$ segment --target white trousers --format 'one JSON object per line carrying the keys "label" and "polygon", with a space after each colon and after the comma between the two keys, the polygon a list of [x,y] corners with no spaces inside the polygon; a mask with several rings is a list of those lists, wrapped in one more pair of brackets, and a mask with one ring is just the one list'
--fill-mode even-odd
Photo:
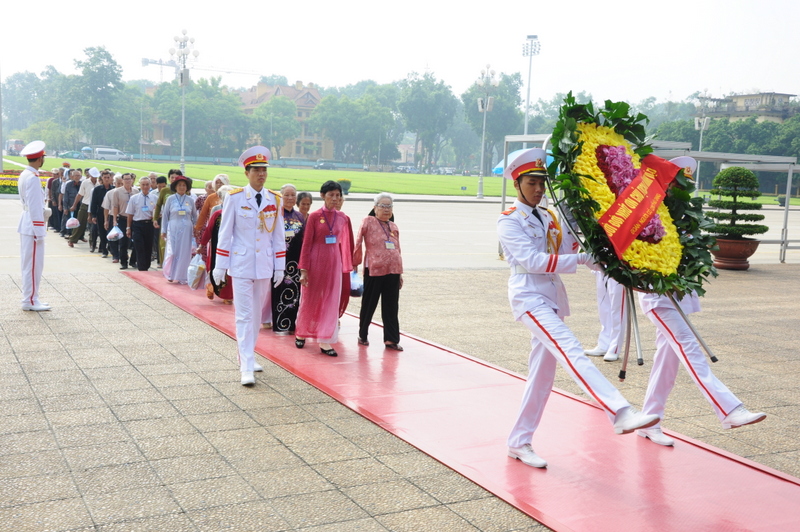
{"label": "white trousers", "polygon": [[539,424],[553,385],[557,362],[559,363],[587,394],[599,404],[613,423],[618,410],[631,406],[618,391],[586,356],[580,343],[563,321],[552,308],[542,305],[526,313],[521,320],[531,332],[531,351],[529,357],[529,372],[520,410],[508,440],[508,446],[517,448],[529,443]]}
{"label": "white trousers", "polygon": [[612,279],[599,272],[594,272],[596,279],[598,312],[601,325],[601,329],[597,343],[599,347],[607,351],[620,354],[624,350],[625,340],[624,336],[627,317],[626,298],[626,291],[624,287]]}
{"label": "white trousers", "polygon": [[251,279],[232,277],[234,297],[233,301],[235,312],[236,333],[238,349],[238,357],[241,372],[254,372],[254,350],[261,326],[262,304],[271,286],[271,279]]}
{"label": "white trousers", "polygon": [[657,414],[663,420],[666,401],[675,384],[679,363],[683,364],[698,387],[714,409],[719,419],[723,420],[730,412],[742,403],[711,371],[708,361],[694,335],[676,309],[659,307],[646,313],[656,327],[656,349],[643,408],[644,414]]}
{"label": "white trousers", "polygon": [[21,269],[22,283],[22,305],[36,305],[40,304],[39,295],[40,282],[43,269],[44,257],[44,245],[45,237],[36,237],[32,235],[20,234]]}

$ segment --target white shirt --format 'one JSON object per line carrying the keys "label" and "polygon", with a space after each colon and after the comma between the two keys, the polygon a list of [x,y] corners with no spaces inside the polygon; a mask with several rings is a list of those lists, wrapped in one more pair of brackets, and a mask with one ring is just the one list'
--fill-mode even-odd
{"label": "white shirt", "polygon": [[[566,291],[558,273],[576,273],[578,262],[577,243],[567,231],[562,236],[562,241],[558,250],[552,249],[559,233],[551,215],[546,209],[537,207],[541,220],[533,214],[533,208],[519,201],[515,201],[513,208],[501,214],[497,223],[498,236],[507,262],[512,267],[508,283],[508,295],[514,317],[518,320],[529,310],[541,305],[546,305],[557,311],[560,317],[569,316],[569,306]],[[529,273],[517,273],[519,267]],[[548,251],[548,240],[552,243]]]}

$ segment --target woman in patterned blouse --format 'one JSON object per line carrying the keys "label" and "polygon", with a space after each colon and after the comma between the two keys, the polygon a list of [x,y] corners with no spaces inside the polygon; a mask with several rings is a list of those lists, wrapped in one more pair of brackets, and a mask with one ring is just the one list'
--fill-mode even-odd
{"label": "woman in patterned blouse", "polygon": [[398,315],[399,292],[403,284],[402,274],[403,270],[398,226],[393,222],[393,199],[389,193],[379,193],[375,199],[374,216],[367,216],[363,220],[356,239],[353,261],[354,271],[358,271],[358,266],[362,261],[362,242],[367,250],[364,259],[364,289],[360,314],[360,322],[358,344],[369,345],[367,334],[369,326],[380,298],[381,304],[381,316],[384,326],[383,330],[384,344],[387,349],[401,351]]}

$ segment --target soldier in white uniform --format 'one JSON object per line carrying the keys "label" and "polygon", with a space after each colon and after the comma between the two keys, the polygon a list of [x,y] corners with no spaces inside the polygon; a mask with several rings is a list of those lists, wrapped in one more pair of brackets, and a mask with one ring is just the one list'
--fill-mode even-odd
{"label": "soldier in white uniform", "polygon": [[596,279],[598,313],[601,326],[597,346],[590,350],[586,350],[585,354],[592,356],[603,356],[605,361],[616,361],[619,357],[619,352],[624,345],[625,330],[624,325],[627,320],[626,298],[627,296],[625,288],[613,279],[602,272],[594,272]]}
{"label": "soldier in white uniform", "polygon": [[224,200],[216,254],[215,268],[212,273],[217,284],[224,283],[226,270],[232,279],[236,320],[236,329],[242,386],[255,384],[254,371],[260,371],[261,367],[255,363],[254,350],[261,323],[262,304],[271,288],[270,280],[277,286],[284,278],[286,248],[284,234],[284,226],[280,194],[264,188],[267,175],[269,150],[262,146],[255,146],[245,151],[239,158],[239,163],[244,169],[250,185],[230,191]]}
{"label": "soldier in white uniform", "polygon": [[32,141],[19,153],[28,159],[28,165],[20,175],[18,181],[18,189],[23,208],[18,227],[20,238],[21,266],[23,290],[22,309],[29,311],[47,311],[52,309],[49,305],[39,301],[39,289],[44,259],[44,241],[46,234],[46,220],[50,213],[46,215],[45,195],[39,176],[39,169],[43,166],[45,159],[45,143],[41,141]]}
{"label": "soldier in white uniform", "polygon": [[509,298],[515,319],[523,322],[532,334],[528,377],[521,408],[508,440],[508,455],[534,467],[544,468],[548,463],[534,452],[531,445],[532,437],[539,423],[552,388],[557,362],[563,367],[589,396],[595,400],[609,417],[618,435],[656,424],[660,419],[655,415],[645,415],[634,410],[619,392],[587,358],[578,340],[562,320],[569,312],[566,291],[558,273],[576,273],[578,263],[599,270],[590,255],[576,252],[578,245],[569,234],[563,234],[552,213],[538,206],[542,198],[547,174],[544,165],[546,155],[543,149],[534,148],[524,152],[509,164],[504,173],[505,178],[513,179],[518,195],[513,207],[500,215],[497,228],[503,251],[511,269],[509,281]]}
{"label": "soldier in white uniform", "polygon": [[[642,309],[656,328],[656,349],[643,408],[644,413],[653,414],[663,419],[667,399],[675,384],[679,363],[684,365],[695,383],[712,406],[725,429],[734,428],[759,422],[766,418],[766,414],[749,412],[743,404],[713,373],[696,337],[667,295],[639,293],[638,298]],[[650,428],[639,430],[637,434],[660,445],[673,446],[675,441],[664,434],[658,424]],[[697,293],[690,293],[678,302],[686,315],[701,311]],[[696,159],[684,156],[669,161],[683,167],[685,176],[691,179],[697,165]]]}

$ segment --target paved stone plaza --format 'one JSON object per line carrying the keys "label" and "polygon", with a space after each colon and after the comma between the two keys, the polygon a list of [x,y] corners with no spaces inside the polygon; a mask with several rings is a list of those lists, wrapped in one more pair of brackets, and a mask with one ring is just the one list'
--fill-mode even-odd
{"label": "paved stone plaza", "polygon": [[[18,200],[0,199],[0,493],[0,531],[244,530],[386,531],[545,530],[542,525],[283,370],[267,362],[255,388],[239,386],[235,342],[132,281],[82,243],[71,250],[57,234],[48,232],[42,296],[55,310],[38,314],[19,309]],[[726,432],[683,369],[667,408],[664,427],[800,478],[800,354],[795,346],[800,320],[800,254],[790,250],[788,264],[777,264],[777,246],[762,246],[748,272],[724,272],[713,283],[694,322],[720,360],[712,369],[750,409],[768,412],[766,422]],[[495,202],[399,202],[395,208],[407,270],[400,305],[401,330],[521,373],[525,371],[529,337],[524,327],[512,320],[506,296],[507,268],[498,258],[493,226],[500,206]],[[567,320],[585,346],[593,347],[598,329],[593,276],[584,267],[575,275],[565,277],[574,315]],[[642,404],[653,348],[653,327],[640,315],[646,365],[631,364],[621,391],[633,404]],[[344,204],[356,227],[370,204],[353,197]],[[614,383],[621,362],[594,361]],[[559,369],[556,386],[579,395],[578,387]],[[357,313],[359,300],[352,300],[349,311]]]}

